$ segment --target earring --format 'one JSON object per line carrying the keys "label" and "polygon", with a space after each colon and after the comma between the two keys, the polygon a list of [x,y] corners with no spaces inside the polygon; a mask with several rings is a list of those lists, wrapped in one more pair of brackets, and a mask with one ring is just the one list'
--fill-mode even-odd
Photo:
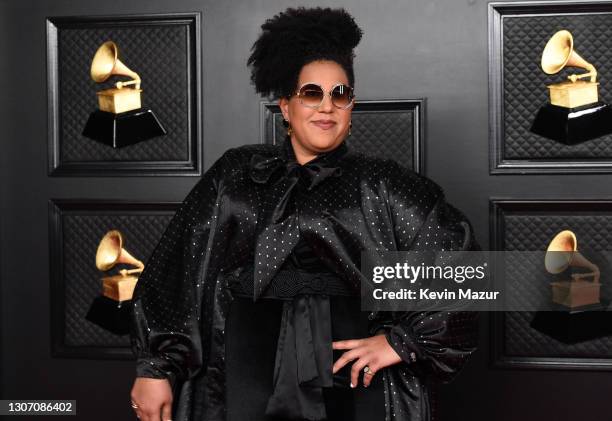
{"label": "earring", "polygon": [[351,134],[352,126],[352,119],[349,123],[349,127],[348,136],[351,136],[352,132]]}
{"label": "earring", "polygon": [[283,125],[286,129],[287,127],[287,136],[291,136],[292,132],[292,129],[290,125],[289,120],[285,119],[283,121]]}

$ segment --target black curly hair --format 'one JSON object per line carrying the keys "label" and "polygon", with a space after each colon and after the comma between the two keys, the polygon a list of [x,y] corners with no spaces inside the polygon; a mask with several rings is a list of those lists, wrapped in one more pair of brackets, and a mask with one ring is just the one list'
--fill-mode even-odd
{"label": "black curly hair", "polygon": [[251,48],[252,52],[247,62],[247,66],[251,66],[251,80],[257,92],[265,96],[273,96],[278,98],[291,96],[296,88],[300,71],[304,65],[317,60],[331,60],[337,62],[346,72],[350,85],[354,87],[353,50],[362,38],[362,32],[350,14],[342,8],[337,9],[325,8],[309,8],[300,7],[288,9],[267,20],[261,27],[263,31]]}

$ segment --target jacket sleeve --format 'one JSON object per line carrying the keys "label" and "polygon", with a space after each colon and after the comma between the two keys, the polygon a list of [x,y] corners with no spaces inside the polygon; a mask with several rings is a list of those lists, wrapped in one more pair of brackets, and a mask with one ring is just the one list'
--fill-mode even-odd
{"label": "jacket sleeve", "polygon": [[169,223],[148,261],[136,284],[133,296],[133,310],[131,314],[130,327],[132,351],[136,357],[136,377],[168,379],[173,389],[176,383],[195,376],[202,367],[203,359],[199,325],[202,281],[198,275],[208,253],[210,238],[215,229],[219,206],[220,174],[225,154],[215,162],[188,194]]}
{"label": "jacket sleeve", "polygon": [[[398,250],[456,251],[480,249],[474,238],[471,224],[461,212],[446,202],[441,188],[432,181],[398,165],[393,165],[390,178],[387,182],[389,206]],[[391,323],[385,329],[388,342],[406,364],[411,364],[412,370],[428,375],[433,375],[442,381],[450,381],[463,366],[468,356],[476,349],[478,337],[477,312],[459,311],[424,311],[416,312],[394,312]]]}

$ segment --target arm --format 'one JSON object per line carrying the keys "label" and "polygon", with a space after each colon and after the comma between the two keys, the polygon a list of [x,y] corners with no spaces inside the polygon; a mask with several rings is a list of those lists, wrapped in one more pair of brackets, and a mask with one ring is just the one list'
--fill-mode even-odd
{"label": "arm", "polygon": [[145,266],[134,291],[131,325],[131,338],[132,350],[136,357],[136,377],[168,379],[173,389],[178,382],[183,381],[196,375],[202,367],[202,349],[199,326],[201,295],[203,288],[197,275],[205,257],[210,235],[214,229],[218,212],[218,199],[220,171],[225,154],[209,169],[187,196],[173,217]]}
{"label": "arm", "polygon": [[[420,250],[439,251],[480,250],[474,238],[471,225],[464,215],[446,202],[442,190],[434,182],[396,164],[388,182],[388,196],[398,250]],[[458,311],[454,312],[440,311],[429,311],[425,312],[401,312],[394,314],[390,322],[385,324],[385,334],[390,345],[406,364],[410,364],[413,371],[428,375],[433,375],[443,381],[450,381],[462,367],[470,354],[476,349],[478,329],[476,312]]]}

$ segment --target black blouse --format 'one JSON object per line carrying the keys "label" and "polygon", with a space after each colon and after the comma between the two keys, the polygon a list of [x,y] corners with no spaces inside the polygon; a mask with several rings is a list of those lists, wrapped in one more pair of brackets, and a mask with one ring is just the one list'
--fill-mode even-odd
{"label": "black blouse", "polygon": [[[293,284],[293,278],[273,279],[259,301],[253,302],[249,282],[230,281],[233,298],[226,330],[226,346],[229,421],[248,419],[252,421],[287,420],[384,420],[384,398],[381,378],[375,380],[368,390],[350,389],[350,363],[334,375],[331,371],[333,363],[344,351],[331,349],[331,341],[369,337],[367,312],[361,312],[359,295],[324,283],[307,289],[297,286],[327,279],[341,282],[312,251],[307,242],[301,239],[281,269],[281,273],[288,271],[301,274],[299,280]],[[306,380],[304,373],[309,373],[309,367],[313,369]]]}

